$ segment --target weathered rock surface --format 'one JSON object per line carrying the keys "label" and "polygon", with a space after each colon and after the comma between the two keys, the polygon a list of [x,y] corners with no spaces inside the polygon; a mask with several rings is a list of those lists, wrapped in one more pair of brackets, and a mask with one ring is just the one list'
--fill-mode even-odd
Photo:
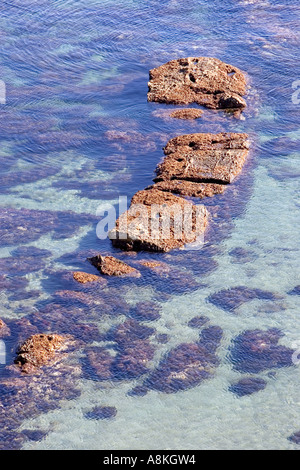
{"label": "weathered rock surface", "polygon": [[[246,159],[250,145],[248,139],[248,135],[239,133],[227,133],[211,134],[192,134],[182,135],[174,138],[169,141],[164,150],[166,156],[161,164],[159,164],[156,170],[157,176],[154,181],[185,180],[200,183],[231,183],[234,179],[241,171]],[[215,188],[210,186],[209,191]],[[218,185],[215,189],[219,191]]]}
{"label": "weathered rock surface", "polygon": [[117,259],[111,256],[103,256],[99,255],[88,259],[102,274],[109,276],[127,276],[140,277],[139,271],[123,262],[123,261]]}
{"label": "weathered rock surface", "polygon": [[74,272],[73,275],[74,280],[81,284],[85,284],[95,282],[101,283],[101,284],[105,285],[107,284],[106,280],[99,276],[83,272]]}
{"label": "weathered rock surface", "polygon": [[200,57],[190,57],[181,59],[173,60],[154,69],[150,70],[150,76],[148,97],[148,101],[173,104],[188,104],[195,103],[213,109],[243,108],[247,105],[243,97],[246,93],[246,80],[244,75],[240,69],[214,58]]}
{"label": "weathered rock surface", "polygon": [[33,371],[38,368],[47,364],[54,359],[56,352],[62,350],[66,344],[68,338],[57,335],[50,335],[38,334],[30,337],[18,348],[15,363],[21,367],[22,372],[28,373]]}
{"label": "weathered rock surface", "polygon": [[[166,252],[178,248],[183,247],[185,244],[195,242],[203,236],[208,222],[208,212],[204,206],[197,206],[181,198],[165,192],[155,189],[139,191],[132,199],[130,208],[117,220],[116,227],[108,234],[112,241],[113,245],[129,251],[133,250],[137,251],[141,250]],[[185,224],[182,223],[183,220],[191,223]]]}
{"label": "weathered rock surface", "polygon": [[170,117],[178,119],[184,119],[186,120],[197,119],[201,117],[203,113],[203,111],[199,109],[193,108],[187,108],[185,109],[181,109],[173,111],[170,115]]}
{"label": "weathered rock surface", "polygon": [[168,180],[164,181],[160,181],[151,186],[145,189],[155,189],[172,193],[177,194],[181,196],[196,197],[200,198],[211,197],[217,194],[222,194],[226,188],[226,184],[206,183],[200,183],[184,180]]}

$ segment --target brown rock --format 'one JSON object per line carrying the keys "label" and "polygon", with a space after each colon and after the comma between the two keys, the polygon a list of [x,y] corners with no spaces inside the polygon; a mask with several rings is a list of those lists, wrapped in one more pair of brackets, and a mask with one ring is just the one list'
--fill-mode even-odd
{"label": "brown rock", "polygon": [[62,350],[66,344],[67,338],[62,336],[56,335],[37,334],[29,337],[17,350],[17,356],[14,362],[21,367],[22,371],[26,373],[33,371],[38,368],[47,364],[54,358],[56,351]]}
{"label": "brown rock", "polygon": [[3,322],[4,321],[0,319],[0,338],[7,337],[5,336],[10,336],[10,330],[7,325]]}
{"label": "brown rock", "polygon": [[111,256],[103,256],[99,255],[88,259],[102,274],[109,276],[127,276],[140,277],[139,271],[123,262]]}
{"label": "brown rock", "polygon": [[222,194],[226,188],[226,184],[208,183],[200,183],[183,180],[170,180],[165,181],[160,181],[153,185],[148,187],[147,189],[156,189],[161,191],[165,191],[169,192],[183,196],[203,198],[206,197],[211,197],[216,194]]}
{"label": "brown rock", "polygon": [[162,163],[158,165],[156,172],[158,174],[154,181],[177,180],[186,180],[201,183],[206,182],[213,183],[231,183],[234,179],[241,171],[247,156],[250,144],[249,143],[247,134],[231,133],[222,133],[218,134],[192,134],[179,136],[170,140],[164,150],[166,156]]}
{"label": "brown rock", "polygon": [[107,284],[106,280],[99,276],[82,272],[74,272],[73,275],[74,280],[78,282],[79,283],[84,284],[94,282],[98,282],[102,283],[106,285]]}
{"label": "brown rock", "polygon": [[116,227],[111,231],[109,235],[114,245],[126,250],[133,250],[137,251],[141,250],[165,252],[182,247],[186,244],[196,242],[203,238],[208,221],[208,213],[204,206],[196,206],[190,202],[166,192],[160,191],[156,189],[142,190],[135,194],[132,199],[130,208],[117,220]]}
{"label": "brown rock", "polygon": [[172,118],[189,120],[193,119],[197,119],[201,117],[203,113],[203,111],[199,109],[193,108],[187,108],[185,109],[181,109],[173,111],[170,115]]}
{"label": "brown rock", "polygon": [[150,76],[148,97],[148,101],[153,101],[162,103],[183,104],[188,104],[195,103],[213,109],[236,108],[244,108],[247,102],[242,98],[246,93],[246,82],[244,74],[237,68],[223,62],[218,59],[202,57],[194,58],[190,57],[181,59],[173,60],[150,71]]}

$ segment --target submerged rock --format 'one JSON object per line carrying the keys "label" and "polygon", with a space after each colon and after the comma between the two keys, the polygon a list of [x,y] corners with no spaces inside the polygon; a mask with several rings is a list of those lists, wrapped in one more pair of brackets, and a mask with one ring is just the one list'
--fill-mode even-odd
{"label": "submerged rock", "polygon": [[222,290],[209,296],[208,299],[211,303],[220,308],[226,311],[233,311],[244,303],[256,299],[273,301],[282,299],[281,295],[267,291],[255,288],[250,288],[243,286],[239,286],[234,288],[226,289]]}
{"label": "submerged rock", "polygon": [[121,346],[120,350],[115,359],[112,365],[112,369],[114,376],[115,380],[135,379],[150,371],[148,367],[149,363],[153,358],[155,350],[154,346],[150,344],[148,340],[138,340],[128,344]]}
{"label": "submerged rock", "polygon": [[281,345],[277,345],[279,340],[283,335],[280,330],[273,328],[266,331],[258,330],[248,330],[238,336],[233,340],[233,344],[230,350],[230,359],[233,364],[235,370],[246,373],[258,373],[265,370],[279,368],[289,367],[293,365],[292,358],[294,351],[291,349]]}
{"label": "submerged rock", "polygon": [[8,326],[6,325],[4,321],[0,319],[0,338],[3,338],[7,336],[10,336],[10,330]]}
{"label": "submerged rock", "polygon": [[[169,141],[164,150],[166,156],[161,164],[159,164],[156,170],[157,176],[154,181],[158,182],[161,181],[184,180],[201,183],[231,183],[241,171],[247,157],[250,145],[248,139],[248,135],[239,133],[221,133],[219,134],[192,134],[182,135],[174,138]],[[218,192],[220,192],[219,186],[209,186],[210,192],[214,189]]]}
{"label": "submerged rock", "polygon": [[239,397],[241,397],[252,394],[265,389],[267,384],[266,381],[260,378],[256,377],[249,377],[241,379],[238,383],[234,384],[229,387],[229,391],[230,391]]}
{"label": "submerged rock", "polygon": [[85,413],[84,415],[86,419],[93,420],[97,420],[110,419],[116,416],[118,410],[114,407],[102,406],[96,406],[90,411]]}
{"label": "submerged rock", "polygon": [[188,325],[189,327],[194,329],[198,329],[205,325],[205,324],[209,322],[209,318],[205,316],[197,316],[193,318],[188,322]]}
{"label": "submerged rock", "polygon": [[86,352],[86,356],[84,360],[84,372],[87,377],[94,380],[104,381],[113,379],[112,366],[114,362],[114,357],[108,350],[103,347],[88,347],[85,352]]}
{"label": "submerged rock", "polygon": [[297,285],[296,287],[287,293],[290,295],[300,295],[300,285],[298,287]]}
{"label": "submerged rock", "polygon": [[295,444],[300,445],[300,431],[299,431],[295,433],[288,438],[289,441]]}
{"label": "submerged rock", "polygon": [[149,84],[148,101],[173,104],[188,104],[195,103],[212,109],[241,108],[245,107],[246,103],[243,97],[246,93],[246,82],[244,74],[237,68],[214,58],[198,57],[190,57],[181,59],[173,60],[157,68],[150,70],[150,79]]}
{"label": "submerged rock", "polygon": [[117,259],[111,256],[103,256],[99,255],[88,259],[91,263],[94,266],[103,274],[109,276],[123,276],[140,277],[139,271],[123,262],[123,261]]}
{"label": "submerged rock", "polygon": [[204,206],[197,206],[181,198],[165,192],[154,189],[140,191],[132,198],[131,205],[128,211],[121,215],[117,221],[116,226],[108,235],[112,241],[113,245],[126,250],[140,251],[140,250],[165,252],[182,247],[186,244],[202,240],[208,221],[208,212]]}
{"label": "submerged rock", "polygon": [[181,109],[173,111],[170,115],[170,117],[178,119],[184,119],[186,120],[197,119],[201,117],[203,113],[203,111],[199,109],[193,108],[187,108],[185,109]]}
{"label": "submerged rock", "polygon": [[149,376],[143,384],[151,390],[156,390],[168,393],[173,393],[194,387],[198,385],[204,380],[212,377],[219,362],[216,353],[217,348],[219,347],[222,335],[222,330],[218,327],[210,327],[203,331],[198,343],[193,343],[181,344],[170,351],[164,359],[162,359],[158,366]]}
{"label": "submerged rock", "polygon": [[66,346],[67,338],[57,335],[50,335],[38,334],[30,337],[17,349],[17,356],[14,362],[21,368],[22,372],[29,373],[40,367],[45,365],[55,358],[56,351],[61,351]]}
{"label": "submerged rock", "polygon": [[144,321],[153,321],[158,320],[161,316],[159,312],[160,312],[160,307],[157,303],[149,301],[145,301],[143,302],[139,302],[136,304],[132,314],[137,320]]}

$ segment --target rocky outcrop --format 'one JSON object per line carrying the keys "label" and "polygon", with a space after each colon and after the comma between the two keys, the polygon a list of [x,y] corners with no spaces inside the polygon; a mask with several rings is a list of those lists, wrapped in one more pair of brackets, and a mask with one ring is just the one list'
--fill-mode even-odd
{"label": "rocky outcrop", "polygon": [[178,119],[189,120],[197,119],[201,117],[203,115],[203,111],[199,109],[193,108],[187,108],[185,109],[181,109],[173,111],[170,115],[170,117]]}
{"label": "rocky outcrop", "polygon": [[[241,171],[248,154],[249,146],[248,138],[247,134],[235,133],[221,133],[219,134],[192,134],[179,136],[170,140],[164,150],[166,156],[162,163],[157,167],[155,181],[185,180],[200,183],[217,183],[226,184],[231,183],[234,179]],[[213,191],[213,187],[210,185],[208,191]],[[215,189],[217,193],[220,189],[217,185]]]}
{"label": "rocky outcrop", "polygon": [[22,372],[27,373],[35,371],[38,368],[47,364],[54,359],[56,352],[62,350],[66,345],[68,338],[57,335],[52,335],[38,334],[30,337],[17,349],[17,356],[14,362],[21,368]]}
{"label": "rocky outcrop", "polygon": [[150,71],[150,76],[148,97],[148,101],[172,104],[188,104],[195,103],[213,109],[243,108],[247,106],[243,97],[246,93],[246,80],[244,75],[240,69],[214,58],[200,57],[191,57],[181,59],[173,60]]}
{"label": "rocky outcrop", "polygon": [[[112,241],[113,245],[128,250],[133,250],[137,251],[142,250],[166,252],[178,248],[182,247],[186,244],[196,242],[199,238],[203,237],[208,221],[208,212],[204,206],[197,206],[181,198],[166,192],[160,191],[156,189],[142,190],[135,194],[132,199],[130,208],[117,220],[115,229],[110,232],[109,236]],[[183,221],[191,223],[184,224]]]}
{"label": "rocky outcrop", "polygon": [[140,277],[139,271],[123,262],[111,256],[103,256],[99,255],[88,259],[103,275],[112,276],[123,276]]}

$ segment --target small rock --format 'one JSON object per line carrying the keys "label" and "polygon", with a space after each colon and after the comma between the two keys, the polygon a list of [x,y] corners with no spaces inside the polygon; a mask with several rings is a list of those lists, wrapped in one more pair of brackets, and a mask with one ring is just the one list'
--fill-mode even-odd
{"label": "small rock", "polygon": [[103,274],[109,276],[127,276],[140,277],[139,271],[123,262],[111,256],[103,256],[99,255],[88,259],[91,263],[93,265]]}
{"label": "small rock", "polygon": [[102,406],[96,406],[90,411],[85,413],[84,415],[86,419],[93,420],[97,420],[110,419],[116,416],[118,410],[114,407]]}
{"label": "small rock", "polygon": [[239,397],[241,397],[252,394],[265,389],[267,384],[266,381],[260,378],[254,377],[247,377],[249,378],[244,378],[239,381],[238,383],[234,384],[229,387],[229,391],[233,392],[235,394]]}
{"label": "small rock", "polygon": [[73,275],[74,280],[78,282],[79,283],[83,284],[95,282],[99,282],[105,285],[107,284],[106,280],[96,275],[90,274],[83,272],[74,272]]}

